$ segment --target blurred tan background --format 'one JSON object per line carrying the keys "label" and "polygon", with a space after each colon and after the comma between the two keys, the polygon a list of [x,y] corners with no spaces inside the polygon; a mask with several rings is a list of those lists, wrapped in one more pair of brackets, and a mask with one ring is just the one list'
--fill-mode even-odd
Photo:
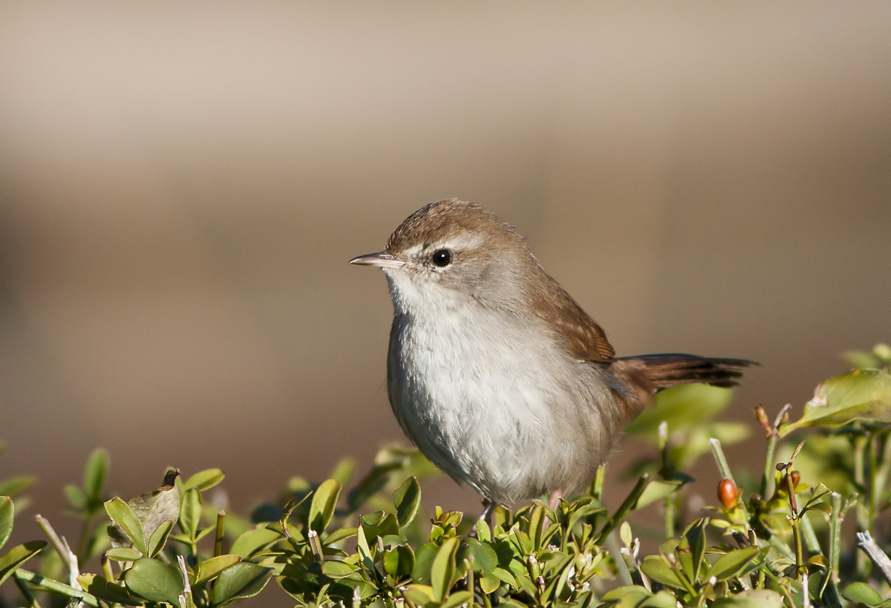
{"label": "blurred tan background", "polygon": [[[891,4],[686,3],[634,5],[499,3],[252,3],[51,4],[6,2],[0,8],[0,436],[5,442],[0,478],[26,472],[37,474],[36,510],[57,510],[62,483],[79,481],[84,460],[96,445],[112,451],[111,488],[128,497],[156,486],[167,464],[190,471],[221,466],[238,509],[275,497],[291,474],[320,479],[344,453],[366,463],[379,445],[402,437],[388,407],[383,377],[391,307],[382,273],[346,265],[351,256],[381,249],[392,229],[414,209],[432,200],[455,196],[484,204],[521,229],[545,266],[606,329],[619,354],[674,351],[760,360],[737,394],[735,416],[746,419],[759,401],[772,413],[788,401],[800,407],[820,380],[844,369],[836,354],[891,337]],[[435,484],[434,499],[450,507],[475,508],[476,498],[445,480]]]}

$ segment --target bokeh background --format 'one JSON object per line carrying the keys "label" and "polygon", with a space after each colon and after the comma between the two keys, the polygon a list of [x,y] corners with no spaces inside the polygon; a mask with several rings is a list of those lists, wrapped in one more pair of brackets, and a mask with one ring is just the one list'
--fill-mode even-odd
{"label": "bokeh background", "polygon": [[[62,483],[79,481],[85,457],[98,445],[112,452],[111,488],[128,497],[157,486],[167,464],[191,472],[214,465],[225,469],[234,507],[243,511],[278,494],[291,474],[320,479],[343,454],[366,463],[379,446],[402,437],[387,404],[384,376],[390,305],[382,273],[346,265],[352,256],[381,249],[392,229],[411,211],[432,200],[458,196],[487,206],[524,232],[543,264],[604,327],[620,354],[673,351],[760,360],[736,394],[733,416],[748,420],[756,402],[773,412],[788,401],[800,409],[818,381],[845,369],[837,354],[891,337],[891,3],[718,3],[693,1],[675,4],[489,3],[155,3],[91,4],[3,3],[0,7],[0,436],[5,442],[0,477],[28,472],[41,480],[31,494],[39,512],[58,512]],[[476,497],[442,479],[427,498],[449,507],[476,509]]]}

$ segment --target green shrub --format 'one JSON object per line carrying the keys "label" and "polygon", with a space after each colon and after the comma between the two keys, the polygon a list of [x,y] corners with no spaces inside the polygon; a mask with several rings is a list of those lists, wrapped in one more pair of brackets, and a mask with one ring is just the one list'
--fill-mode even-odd
{"label": "green shrub", "polygon": [[[660,394],[657,404],[628,427],[628,433],[652,442],[659,455],[630,467],[638,482],[614,512],[603,505],[604,475],[601,468],[588,493],[551,510],[539,501],[513,512],[497,507],[491,524],[438,508],[424,515],[419,480],[433,474],[433,467],[414,450],[383,449],[366,475],[352,484],[353,465],[345,460],[318,486],[294,477],[280,503],[261,506],[247,519],[216,511],[205,494],[225,478],[216,468],[184,478],[169,470],[160,488],[127,501],[103,495],[109,456],[98,449],[87,462],[82,487],[65,487],[65,497],[83,521],[83,534],[74,550],[38,517],[47,538],[6,549],[16,510],[22,510],[30,478],[17,478],[0,485],[0,581],[18,586],[20,606],[65,605],[110,606],[223,606],[261,593],[272,579],[301,606],[391,606],[395,608],[481,606],[754,607],[891,605],[891,562],[882,550],[891,540],[889,521],[891,454],[891,349],[881,344],[870,353],[849,353],[858,368],[823,382],[794,422],[787,405],[772,420],[759,405],[754,417],[766,433],[764,468],[760,478],[728,466],[721,444],[744,439],[750,426],[714,420],[730,400],[728,391],[702,386],[680,387]],[[711,452],[722,478],[715,506],[695,507],[687,489],[690,466]],[[645,555],[628,517],[656,502],[664,515],[656,527],[650,520],[634,524],[652,536],[658,528],[658,544]],[[101,557],[99,574],[81,573],[79,565]],[[847,516],[857,525],[842,526]]]}

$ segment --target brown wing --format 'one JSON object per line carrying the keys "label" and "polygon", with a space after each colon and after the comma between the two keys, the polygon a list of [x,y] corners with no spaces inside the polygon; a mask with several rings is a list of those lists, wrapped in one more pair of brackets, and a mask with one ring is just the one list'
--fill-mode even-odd
{"label": "brown wing", "polygon": [[534,310],[544,318],[553,322],[559,334],[565,341],[566,348],[572,355],[580,360],[595,362],[609,361],[613,359],[615,351],[608,341],[604,332],[596,323],[553,278],[545,274],[544,290],[534,290],[538,296],[533,303]]}

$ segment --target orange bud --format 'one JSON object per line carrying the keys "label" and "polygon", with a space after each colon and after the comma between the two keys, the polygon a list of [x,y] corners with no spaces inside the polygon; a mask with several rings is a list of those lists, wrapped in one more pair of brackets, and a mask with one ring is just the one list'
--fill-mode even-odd
{"label": "orange bud", "polygon": [[717,490],[717,496],[722,505],[727,509],[732,509],[738,504],[739,496],[739,490],[731,480],[725,478],[719,482]]}

